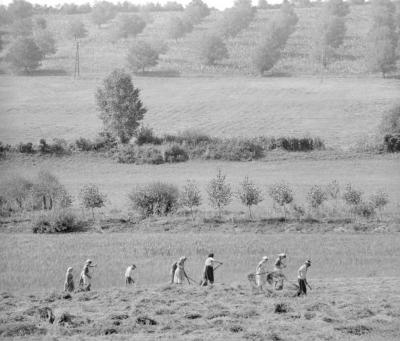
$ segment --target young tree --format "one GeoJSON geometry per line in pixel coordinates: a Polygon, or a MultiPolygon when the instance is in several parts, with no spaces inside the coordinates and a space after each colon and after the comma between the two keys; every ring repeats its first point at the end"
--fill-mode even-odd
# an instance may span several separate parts
{"type": "Polygon", "coordinates": [[[40,66],[42,61],[44,57],[40,49],[32,38],[19,38],[11,44],[6,59],[16,70],[23,70],[28,73],[36,69],[40,66]]]}
{"type": "Polygon", "coordinates": [[[129,15],[125,14],[125,15],[120,16],[118,23],[117,32],[118,37],[125,38],[125,39],[129,37],[135,37],[142,32],[146,26],[146,23],[140,16],[136,15],[129,15]]]}
{"type": "Polygon", "coordinates": [[[271,39],[266,39],[257,45],[252,59],[254,67],[262,76],[265,71],[272,69],[274,65],[278,62],[281,56],[280,48],[275,43],[274,39],[270,38],[271,39]]]}
{"type": "Polygon", "coordinates": [[[70,21],[69,21],[67,29],[67,36],[76,40],[86,37],[88,33],[83,22],[79,19],[74,19],[70,21]]]}
{"type": "Polygon", "coordinates": [[[80,191],[79,197],[80,197],[82,207],[86,209],[90,209],[92,213],[92,217],[94,221],[95,218],[94,213],[94,209],[97,208],[101,208],[105,206],[106,196],[105,194],[101,193],[98,187],[94,184],[88,184],[83,187],[80,191]]]}
{"type": "Polygon", "coordinates": [[[104,125],[104,130],[120,140],[121,143],[128,143],[131,138],[135,133],[147,110],[140,99],[140,90],[134,86],[130,75],[121,70],[114,70],[103,82],[103,86],[98,88],[96,94],[97,105],[100,111],[100,116],[104,125]]]}
{"type": "Polygon", "coordinates": [[[211,35],[209,36],[205,36],[200,42],[200,46],[199,51],[201,61],[208,65],[212,65],[216,64],[216,62],[229,57],[228,51],[223,39],[216,35],[211,35]]]}
{"type": "Polygon", "coordinates": [[[346,204],[351,206],[355,206],[361,203],[362,201],[362,191],[360,190],[355,189],[351,184],[347,184],[345,188],[345,190],[343,194],[343,198],[346,204]]]}
{"type": "Polygon", "coordinates": [[[255,205],[258,205],[263,199],[261,190],[247,177],[245,177],[238,190],[237,194],[243,205],[247,206],[249,213],[250,219],[254,219],[253,218],[251,207],[255,205]]]}
{"type": "Polygon", "coordinates": [[[183,207],[187,207],[189,208],[191,213],[192,219],[194,222],[193,208],[201,205],[201,194],[199,189],[197,185],[194,181],[188,180],[187,179],[186,185],[185,185],[182,193],[181,194],[180,202],[183,207]]]}
{"type": "Polygon", "coordinates": [[[44,56],[55,54],[57,50],[56,47],[56,43],[53,35],[50,31],[46,30],[39,30],[34,33],[34,40],[44,56]]]}
{"type": "Polygon", "coordinates": [[[116,16],[116,12],[113,4],[109,2],[105,1],[100,1],[102,2],[98,2],[93,6],[92,13],[92,19],[95,24],[99,26],[100,28],[102,24],[108,23],[107,22],[112,19],[116,16]]]}
{"type": "Polygon", "coordinates": [[[388,194],[384,191],[383,190],[379,190],[379,191],[375,193],[370,196],[370,201],[374,208],[378,209],[378,210],[380,214],[380,218],[382,219],[382,213],[384,208],[389,202],[389,198],[388,194]]]}
{"type": "Polygon", "coordinates": [[[128,65],[132,70],[137,71],[141,70],[143,74],[146,67],[156,66],[158,63],[160,51],[152,46],[151,44],[145,41],[139,40],[132,43],[128,51],[127,59],[128,65]]]}
{"type": "Polygon", "coordinates": [[[323,190],[321,186],[316,185],[311,188],[307,194],[307,200],[310,206],[315,209],[319,209],[319,208],[328,198],[327,193],[323,190]]]}
{"type": "Polygon", "coordinates": [[[232,192],[230,184],[226,183],[226,176],[219,169],[217,175],[217,176],[210,181],[206,188],[211,206],[218,209],[219,218],[222,214],[222,209],[230,203],[232,199],[232,192]]]}
{"type": "Polygon", "coordinates": [[[290,204],[293,200],[293,191],[289,186],[289,185],[282,182],[283,183],[276,183],[269,187],[269,194],[273,201],[280,206],[283,207],[285,219],[286,219],[286,205],[290,204]]]}

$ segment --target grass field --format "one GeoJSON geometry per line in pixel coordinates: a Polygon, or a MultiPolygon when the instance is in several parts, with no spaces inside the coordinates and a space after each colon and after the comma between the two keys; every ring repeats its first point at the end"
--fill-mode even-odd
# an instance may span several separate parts
{"type": "MultiPolygon", "coordinates": [[[[196,77],[174,78],[133,77],[134,84],[142,89],[142,98],[148,110],[144,123],[154,128],[157,133],[171,133],[190,128],[194,128],[212,135],[223,136],[255,136],[259,135],[278,136],[302,136],[309,134],[323,138],[328,147],[347,148],[361,139],[372,138],[376,133],[383,114],[398,100],[399,85],[397,80],[367,79],[326,79],[322,82],[317,78],[261,78],[256,79],[239,77],[211,78],[200,78],[196,77]]],[[[31,77],[20,77],[0,76],[0,140],[9,143],[15,143],[31,141],[37,143],[40,138],[52,139],[56,137],[71,140],[81,137],[94,137],[101,128],[101,122],[97,116],[94,93],[101,80],[85,79],[74,81],[68,77],[53,76],[31,77]]]]}
{"type": "MultiPolygon", "coordinates": [[[[34,177],[40,169],[47,169],[57,176],[71,194],[77,199],[80,190],[85,183],[96,183],[107,195],[109,200],[107,211],[114,209],[125,211],[129,208],[127,196],[137,185],[153,181],[162,181],[172,183],[181,188],[187,179],[194,179],[197,183],[202,192],[203,199],[201,209],[209,209],[205,188],[210,179],[214,177],[220,168],[227,176],[227,180],[235,189],[245,176],[249,176],[263,190],[266,200],[260,204],[260,208],[256,212],[272,214],[272,204],[267,194],[268,186],[278,181],[284,180],[290,184],[294,190],[296,202],[305,204],[305,196],[312,185],[325,185],[335,179],[339,182],[342,188],[349,182],[363,190],[366,197],[379,189],[385,190],[391,198],[386,211],[389,215],[398,213],[400,200],[400,173],[398,172],[400,161],[397,155],[386,155],[363,158],[337,159],[318,159],[320,154],[316,153],[315,159],[294,159],[260,162],[229,162],[207,161],[192,161],[180,164],[167,164],[156,166],[119,164],[112,160],[88,154],[76,155],[61,158],[31,157],[20,157],[0,162],[0,178],[5,179],[14,174],[21,174],[28,177],[34,177]]],[[[232,204],[228,206],[228,210],[236,211],[245,210],[235,199],[232,204]]],[[[307,153],[302,155],[307,157],[311,155],[307,153]]]]}

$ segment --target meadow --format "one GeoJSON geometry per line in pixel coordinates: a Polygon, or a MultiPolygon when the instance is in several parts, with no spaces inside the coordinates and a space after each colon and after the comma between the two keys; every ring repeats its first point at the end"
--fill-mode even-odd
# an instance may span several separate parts
{"type": "MultiPolygon", "coordinates": [[[[211,135],[220,136],[300,136],[309,135],[321,137],[328,148],[347,149],[360,141],[373,140],[377,133],[382,117],[398,100],[399,85],[397,80],[341,78],[322,79],[306,77],[295,78],[287,77],[279,78],[205,77],[159,78],[133,76],[133,83],[140,88],[143,101],[148,110],[143,123],[153,128],[159,134],[174,133],[187,129],[195,129],[211,135]]],[[[79,137],[92,138],[101,130],[101,122],[97,115],[94,93],[101,83],[100,79],[82,79],[74,81],[69,77],[56,76],[52,77],[14,77],[2,75],[0,79],[0,134],[2,143],[37,142],[41,139],[64,138],[71,142],[79,137]]]]}

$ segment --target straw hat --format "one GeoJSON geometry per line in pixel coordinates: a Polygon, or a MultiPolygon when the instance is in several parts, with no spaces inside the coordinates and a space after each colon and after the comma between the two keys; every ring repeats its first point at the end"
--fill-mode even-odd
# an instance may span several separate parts
{"type": "Polygon", "coordinates": [[[266,256],[262,257],[262,259],[263,261],[267,261],[269,259],[268,256],[266,256]]]}
{"type": "Polygon", "coordinates": [[[277,255],[279,256],[278,257],[282,258],[286,258],[286,254],[285,253],[281,253],[277,255]]]}
{"type": "Polygon", "coordinates": [[[310,265],[311,265],[311,260],[309,259],[304,263],[310,265]]]}
{"type": "Polygon", "coordinates": [[[88,259],[86,260],[86,264],[88,264],[92,263],[92,260],[88,259]]]}
{"type": "Polygon", "coordinates": [[[187,259],[185,256],[181,256],[183,257],[180,257],[179,261],[183,261],[187,259]]]}
{"type": "Polygon", "coordinates": [[[68,267],[67,272],[70,272],[74,269],[72,267],[68,267]]]}

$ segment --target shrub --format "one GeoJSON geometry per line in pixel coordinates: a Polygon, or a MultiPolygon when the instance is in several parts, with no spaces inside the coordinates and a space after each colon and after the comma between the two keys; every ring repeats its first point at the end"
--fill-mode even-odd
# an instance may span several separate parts
{"type": "Polygon", "coordinates": [[[70,150],[67,142],[65,139],[61,139],[55,138],[52,144],[48,144],[45,139],[41,139],[39,142],[39,152],[42,154],[53,154],[58,156],[63,155],[70,153],[70,150]]]}
{"type": "Polygon", "coordinates": [[[42,61],[44,57],[42,52],[35,42],[32,38],[17,38],[11,45],[7,54],[6,59],[16,70],[23,70],[28,73],[36,69],[40,66],[42,61]]]}
{"type": "Polygon", "coordinates": [[[75,146],[77,150],[82,151],[92,151],[94,148],[92,141],[89,140],[82,137],[81,137],[75,141],[75,146]]]}
{"type": "MultiPolygon", "coordinates": [[[[400,135],[400,104],[396,104],[389,112],[386,113],[382,119],[382,121],[380,127],[380,131],[385,135],[400,135]]],[[[386,137],[385,139],[385,144],[386,142],[386,137]]]]}
{"type": "Polygon", "coordinates": [[[354,206],[359,205],[362,201],[362,191],[353,188],[351,184],[347,184],[345,188],[345,190],[343,194],[343,198],[346,204],[349,205],[354,206]]]}
{"type": "Polygon", "coordinates": [[[208,65],[212,65],[216,64],[216,62],[229,57],[228,50],[223,40],[219,36],[215,35],[211,35],[205,36],[200,40],[199,48],[199,52],[200,58],[202,62],[208,65]]]}
{"type": "Polygon", "coordinates": [[[269,194],[273,201],[280,206],[283,207],[285,218],[286,220],[286,205],[290,204],[293,200],[293,191],[288,184],[281,182],[280,183],[276,183],[269,187],[269,194]]]}
{"type": "Polygon", "coordinates": [[[387,193],[385,191],[381,190],[371,195],[369,201],[373,206],[373,207],[379,211],[381,216],[382,216],[382,212],[384,208],[389,202],[389,197],[387,193]]]}
{"type": "Polygon", "coordinates": [[[7,153],[11,151],[11,145],[7,144],[3,144],[0,140],[0,159],[6,156],[7,153]]]}
{"type": "Polygon", "coordinates": [[[173,163],[176,162],[184,162],[188,160],[189,158],[188,154],[185,149],[180,146],[176,144],[174,144],[165,150],[164,154],[164,158],[165,162],[173,163]]]}
{"type": "Polygon", "coordinates": [[[105,194],[101,193],[99,189],[96,185],[92,184],[87,184],[89,185],[85,185],[80,191],[80,194],[79,194],[81,202],[82,207],[86,209],[90,209],[92,213],[92,217],[94,221],[95,218],[94,213],[94,209],[97,208],[101,208],[105,206],[106,196],[105,194]]]}
{"type": "Polygon", "coordinates": [[[138,145],[149,144],[159,145],[162,143],[162,139],[156,136],[154,133],[152,128],[142,126],[138,131],[136,137],[136,141],[134,142],[138,145]]]}
{"type": "Polygon", "coordinates": [[[180,204],[184,207],[188,207],[190,210],[192,218],[193,221],[194,219],[193,212],[193,208],[201,205],[201,194],[199,189],[197,185],[194,181],[188,180],[187,180],[186,184],[184,187],[183,191],[180,196],[180,204]]]}
{"type": "Polygon", "coordinates": [[[30,154],[34,154],[35,152],[35,150],[32,143],[30,142],[26,143],[20,143],[17,148],[18,152],[23,153],[30,154]]]}
{"type": "Polygon", "coordinates": [[[164,163],[164,159],[160,149],[157,148],[150,145],[137,146],[131,145],[125,145],[127,146],[122,146],[118,149],[117,156],[118,162],[122,163],[145,164],[155,164],[155,165],[164,163]]]}
{"type": "Polygon", "coordinates": [[[111,150],[115,148],[117,148],[118,144],[117,140],[111,133],[107,132],[100,132],[93,142],[93,150],[97,151],[106,150],[111,150]]]}
{"type": "Polygon", "coordinates": [[[226,182],[226,176],[219,169],[217,175],[217,176],[210,181],[206,188],[211,206],[218,209],[219,218],[222,214],[222,209],[230,203],[232,199],[232,194],[231,185],[226,182]]]}
{"type": "Polygon", "coordinates": [[[130,75],[121,70],[115,70],[103,81],[103,85],[97,89],[96,96],[97,105],[100,112],[100,117],[103,122],[105,131],[115,138],[119,139],[121,143],[127,143],[135,133],[147,110],[140,99],[140,90],[134,86],[130,75]]]}
{"type": "Polygon", "coordinates": [[[247,177],[245,177],[245,178],[241,184],[237,192],[238,197],[241,201],[243,205],[247,206],[247,207],[249,211],[249,215],[251,219],[253,218],[251,208],[252,206],[257,205],[263,200],[262,193],[260,189],[247,177]]]}
{"type": "Polygon", "coordinates": [[[69,210],[62,209],[49,212],[42,212],[33,220],[32,231],[34,233],[58,233],[63,232],[65,233],[70,232],[74,232],[81,226],[76,216],[73,212],[69,210]]]}
{"type": "Polygon", "coordinates": [[[365,202],[361,201],[361,202],[354,206],[353,205],[352,211],[357,215],[362,217],[369,218],[375,215],[375,209],[374,205],[370,202],[365,202]]]}
{"type": "Polygon", "coordinates": [[[318,209],[323,203],[325,201],[328,199],[327,193],[326,193],[320,186],[316,185],[312,187],[311,188],[307,195],[307,200],[309,204],[312,208],[318,209]]]}
{"type": "Polygon", "coordinates": [[[159,182],[153,182],[137,188],[132,192],[129,196],[133,209],[137,210],[145,217],[153,215],[159,215],[157,216],[167,215],[173,212],[178,208],[179,196],[179,190],[175,185],[159,182]]]}
{"type": "Polygon", "coordinates": [[[164,140],[167,142],[172,142],[176,143],[183,144],[183,143],[190,146],[196,146],[203,143],[209,143],[216,139],[214,139],[208,135],[200,131],[192,129],[188,129],[183,131],[176,135],[164,135],[164,140]]]}

